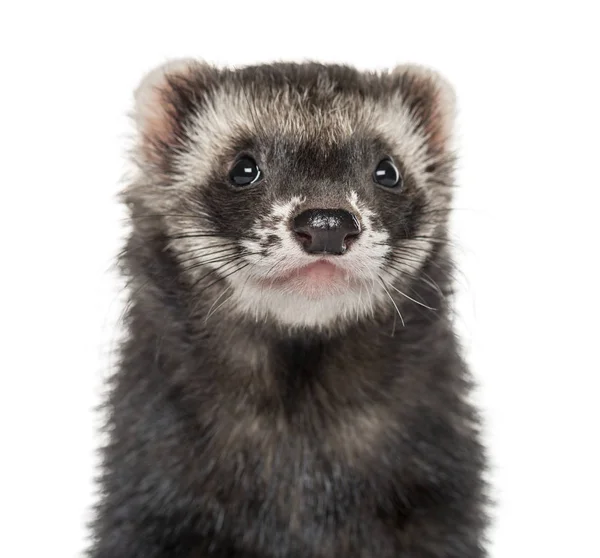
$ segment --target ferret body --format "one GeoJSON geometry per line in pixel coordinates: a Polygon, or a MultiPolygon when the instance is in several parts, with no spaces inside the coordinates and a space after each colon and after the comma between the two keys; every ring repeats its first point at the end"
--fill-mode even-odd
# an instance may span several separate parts
{"type": "Polygon", "coordinates": [[[176,61],[149,73],[136,93],[136,177],[123,192],[133,226],[119,265],[129,282],[125,337],[107,403],[109,441],[103,452],[101,492],[92,529],[91,558],[352,558],[482,558],[486,523],[485,461],[476,410],[469,404],[471,378],[460,354],[449,311],[452,265],[447,243],[447,223],[451,200],[453,92],[437,73],[408,65],[389,72],[363,73],[348,67],[316,64],[276,64],[228,70],[193,61],[176,61]]]}

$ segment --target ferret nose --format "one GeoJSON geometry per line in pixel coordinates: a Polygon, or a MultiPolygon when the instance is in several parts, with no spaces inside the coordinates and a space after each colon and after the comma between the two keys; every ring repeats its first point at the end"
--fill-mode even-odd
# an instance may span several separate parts
{"type": "Polygon", "coordinates": [[[293,231],[306,252],[313,254],[318,253],[324,254],[341,255],[347,250],[352,241],[356,239],[361,231],[360,223],[354,214],[342,209],[307,209],[293,219],[293,231]]]}

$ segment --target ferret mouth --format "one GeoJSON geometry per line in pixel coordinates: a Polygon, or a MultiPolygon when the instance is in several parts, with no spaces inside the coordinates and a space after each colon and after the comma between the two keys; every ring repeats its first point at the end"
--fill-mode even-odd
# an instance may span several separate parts
{"type": "Polygon", "coordinates": [[[311,298],[316,298],[346,291],[357,281],[352,272],[334,263],[329,259],[320,259],[305,265],[299,266],[283,273],[275,274],[260,280],[261,287],[283,291],[303,294],[311,298]]]}

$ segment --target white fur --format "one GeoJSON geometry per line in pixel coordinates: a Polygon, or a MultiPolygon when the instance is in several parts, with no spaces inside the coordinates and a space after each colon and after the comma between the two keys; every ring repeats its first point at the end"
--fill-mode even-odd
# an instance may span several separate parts
{"type": "Polygon", "coordinates": [[[343,256],[331,256],[333,263],[349,271],[353,279],[342,288],[320,297],[309,296],[291,289],[273,288],[261,285],[257,282],[282,275],[313,262],[318,258],[303,251],[299,243],[294,239],[288,223],[303,200],[296,196],[286,202],[273,204],[266,223],[275,220],[275,226],[265,227],[259,222],[252,232],[262,239],[274,234],[279,238],[279,244],[270,248],[267,258],[259,255],[260,241],[244,240],[242,244],[248,251],[257,254],[246,258],[252,265],[230,278],[234,289],[235,308],[258,319],[268,315],[284,325],[291,326],[325,327],[339,320],[354,319],[373,313],[376,306],[381,303],[385,295],[378,278],[383,264],[383,258],[389,249],[385,244],[388,238],[387,233],[371,229],[370,212],[359,205],[356,192],[352,192],[348,198],[365,230],[343,256]]]}

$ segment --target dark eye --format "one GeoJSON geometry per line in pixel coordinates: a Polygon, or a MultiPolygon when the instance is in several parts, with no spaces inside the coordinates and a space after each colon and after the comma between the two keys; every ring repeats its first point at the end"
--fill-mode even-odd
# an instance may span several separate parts
{"type": "Polygon", "coordinates": [[[257,182],[261,179],[262,174],[255,160],[245,155],[237,160],[229,172],[229,181],[235,186],[247,186],[257,182]]]}
{"type": "Polygon", "coordinates": [[[386,158],[379,162],[373,174],[373,178],[376,183],[387,188],[395,188],[402,185],[402,178],[399,171],[392,161],[386,158]]]}

